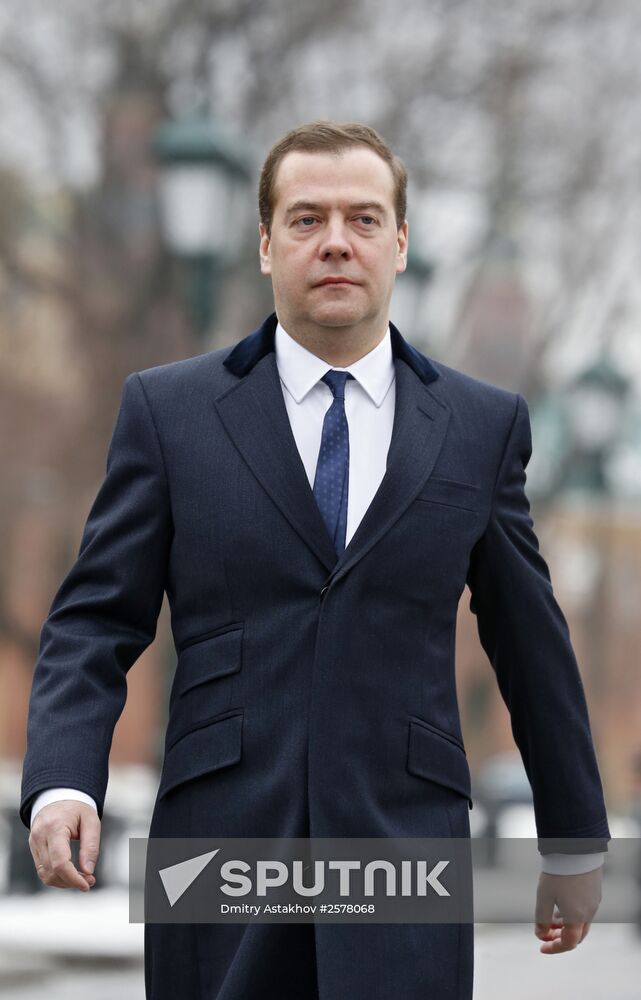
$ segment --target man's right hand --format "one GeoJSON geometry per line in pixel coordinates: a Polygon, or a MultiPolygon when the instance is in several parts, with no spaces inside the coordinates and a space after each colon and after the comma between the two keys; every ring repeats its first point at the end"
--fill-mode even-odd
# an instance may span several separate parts
{"type": "Polygon", "coordinates": [[[96,882],[93,874],[99,853],[101,823],[93,806],[74,800],[60,800],[44,806],[35,817],[29,838],[29,845],[40,880],[46,885],[61,888],[76,888],[87,892],[96,882]],[[79,863],[80,871],[72,864],[70,840],[80,840],[79,863]]]}

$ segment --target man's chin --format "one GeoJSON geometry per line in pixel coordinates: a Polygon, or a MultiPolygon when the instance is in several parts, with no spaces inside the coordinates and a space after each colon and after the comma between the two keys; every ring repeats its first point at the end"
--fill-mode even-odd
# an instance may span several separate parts
{"type": "Polygon", "coordinates": [[[353,327],[361,322],[365,318],[362,313],[355,310],[339,309],[332,308],[315,311],[311,317],[312,321],[319,326],[329,328],[353,327]]]}

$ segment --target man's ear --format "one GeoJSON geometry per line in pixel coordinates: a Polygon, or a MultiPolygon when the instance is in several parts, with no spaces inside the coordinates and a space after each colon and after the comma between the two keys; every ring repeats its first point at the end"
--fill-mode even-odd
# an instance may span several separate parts
{"type": "Polygon", "coordinates": [[[260,266],[261,274],[268,276],[272,275],[271,274],[270,238],[262,221],[259,225],[260,245],[259,249],[260,259],[260,266]]]}
{"type": "Polygon", "coordinates": [[[396,272],[401,273],[405,271],[407,266],[408,236],[408,224],[406,220],[398,230],[397,238],[398,242],[397,255],[397,261],[396,272]]]}

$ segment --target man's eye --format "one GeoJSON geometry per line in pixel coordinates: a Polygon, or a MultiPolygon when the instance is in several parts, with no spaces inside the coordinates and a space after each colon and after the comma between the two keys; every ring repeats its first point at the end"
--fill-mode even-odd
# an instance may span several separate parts
{"type": "Polygon", "coordinates": [[[314,217],[303,217],[297,220],[297,224],[307,228],[311,225],[313,225],[316,221],[314,217]]]}
{"type": "Polygon", "coordinates": [[[366,216],[360,216],[359,219],[362,222],[368,225],[374,224],[376,221],[373,217],[364,215],[366,216]]]}

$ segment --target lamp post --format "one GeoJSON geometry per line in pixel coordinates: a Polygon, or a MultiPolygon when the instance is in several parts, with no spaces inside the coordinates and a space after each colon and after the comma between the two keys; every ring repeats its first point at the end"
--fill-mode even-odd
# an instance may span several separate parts
{"type": "Polygon", "coordinates": [[[610,483],[607,471],[607,460],[612,448],[619,440],[627,406],[630,387],[628,379],[612,367],[606,359],[602,358],[579,375],[566,393],[566,409],[571,442],[573,450],[569,488],[604,497],[610,494],[610,483]]]}
{"type": "Polygon", "coordinates": [[[420,254],[410,249],[408,255],[406,270],[397,276],[391,307],[391,316],[394,323],[399,327],[400,331],[419,346],[426,340],[421,322],[421,310],[423,295],[434,270],[433,264],[420,254]]]}
{"type": "Polygon", "coordinates": [[[166,245],[180,263],[185,287],[185,295],[193,322],[202,339],[210,330],[215,310],[218,280],[222,270],[236,259],[241,248],[246,192],[250,176],[249,157],[236,140],[232,140],[211,117],[198,115],[161,124],[152,138],[152,151],[161,168],[159,187],[161,228],[166,245]]]}
{"type": "Polygon", "coordinates": [[[629,413],[631,383],[625,375],[614,368],[607,358],[603,357],[579,373],[562,391],[544,397],[532,406],[532,426],[535,448],[527,474],[528,495],[545,512],[561,498],[569,498],[573,510],[583,510],[584,530],[574,544],[566,549],[563,565],[566,586],[574,596],[575,608],[582,618],[585,637],[585,650],[594,704],[594,730],[599,734],[604,701],[604,672],[611,653],[608,630],[610,615],[610,586],[614,556],[613,503],[625,490],[625,484],[612,461],[622,441],[629,413]]]}
{"type": "MultiPolygon", "coordinates": [[[[602,358],[582,372],[560,392],[549,393],[531,404],[532,431],[536,446],[527,472],[528,494],[543,510],[562,495],[579,494],[596,501],[626,491],[624,476],[614,468],[611,457],[613,450],[621,441],[628,414],[631,385],[626,376],[614,369],[606,359],[602,358]]],[[[628,479],[633,478],[633,470],[629,470],[628,479]]]]}
{"type": "Polygon", "coordinates": [[[594,559],[594,579],[585,617],[586,647],[590,661],[592,685],[597,714],[597,732],[600,728],[598,714],[604,699],[604,673],[611,652],[609,638],[611,587],[614,554],[612,505],[619,491],[609,469],[609,457],[620,440],[625,420],[630,388],[629,380],[611,366],[607,359],[603,358],[582,372],[568,388],[565,401],[571,451],[566,490],[586,496],[592,501],[593,517],[588,545],[592,547],[594,559]]]}

